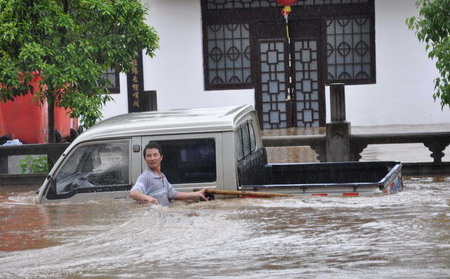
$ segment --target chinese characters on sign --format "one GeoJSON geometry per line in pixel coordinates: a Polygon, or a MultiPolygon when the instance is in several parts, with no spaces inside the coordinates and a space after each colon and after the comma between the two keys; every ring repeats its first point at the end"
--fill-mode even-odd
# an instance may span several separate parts
{"type": "Polygon", "coordinates": [[[138,112],[143,111],[142,107],[143,77],[143,70],[142,53],[140,53],[138,57],[133,62],[136,67],[127,74],[128,92],[128,112],[138,112]]]}

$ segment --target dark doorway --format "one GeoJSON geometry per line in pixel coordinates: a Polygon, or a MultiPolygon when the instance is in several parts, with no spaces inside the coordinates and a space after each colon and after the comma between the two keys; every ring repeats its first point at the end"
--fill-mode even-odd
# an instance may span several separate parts
{"type": "Polygon", "coordinates": [[[290,21],[287,29],[285,23],[271,23],[259,22],[254,29],[256,41],[253,45],[255,55],[255,101],[260,120],[261,128],[266,129],[274,129],[294,127],[311,127],[324,126],[325,118],[324,83],[321,74],[321,55],[323,55],[320,34],[321,27],[320,20],[296,20],[290,21]],[[288,31],[290,36],[287,36],[288,31]]]}

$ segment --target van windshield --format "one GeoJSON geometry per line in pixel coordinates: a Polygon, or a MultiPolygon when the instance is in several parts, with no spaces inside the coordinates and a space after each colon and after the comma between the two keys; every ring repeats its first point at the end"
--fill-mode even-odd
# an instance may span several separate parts
{"type": "Polygon", "coordinates": [[[72,195],[78,192],[85,192],[98,191],[102,187],[109,186],[108,191],[114,191],[114,186],[129,185],[129,141],[117,141],[115,142],[88,144],[81,146],[71,153],[57,174],[55,180],[55,189],[56,195],[72,195]]]}

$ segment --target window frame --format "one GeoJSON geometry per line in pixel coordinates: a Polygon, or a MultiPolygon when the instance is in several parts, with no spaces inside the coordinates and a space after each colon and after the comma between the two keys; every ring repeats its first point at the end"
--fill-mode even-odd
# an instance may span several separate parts
{"type": "MultiPolygon", "coordinates": [[[[299,3],[295,6],[302,10],[296,12],[294,8],[288,20],[316,19],[320,20],[322,25],[320,35],[321,55],[319,63],[323,63],[321,73],[324,78],[323,83],[327,85],[331,83],[342,82],[348,85],[367,84],[372,84],[376,83],[376,57],[375,53],[376,49],[375,35],[375,7],[374,0],[367,0],[367,2],[346,4],[342,3],[337,4],[315,5],[302,5],[299,3]],[[327,20],[351,18],[356,18],[368,15],[370,23],[370,77],[362,79],[353,78],[351,79],[328,79],[327,44],[327,37],[326,24],[327,20]]],[[[250,89],[255,87],[257,69],[256,68],[255,43],[260,37],[257,33],[256,25],[260,22],[284,23],[284,19],[280,14],[281,6],[258,8],[247,8],[216,10],[208,10],[207,6],[208,4],[207,0],[201,0],[202,23],[203,37],[202,35],[203,48],[204,87],[206,91],[217,90],[250,89]],[[208,51],[207,26],[216,24],[250,24],[250,30],[251,84],[211,84],[209,81],[209,72],[208,51]]]]}
{"type": "MultiPolygon", "coordinates": [[[[127,191],[131,189],[131,172],[132,168],[131,159],[131,139],[117,139],[119,140],[101,141],[96,141],[86,142],[76,146],[70,152],[65,158],[53,175],[50,187],[45,195],[47,200],[63,199],[67,199],[72,197],[78,194],[86,193],[93,194],[103,192],[112,192],[127,191]],[[82,148],[96,145],[99,146],[113,143],[126,144],[128,153],[127,164],[128,168],[127,181],[126,183],[112,184],[103,184],[95,185],[95,184],[91,187],[80,187],[68,192],[59,192],[57,188],[57,180],[63,169],[67,166],[67,162],[82,148]]],[[[85,167],[86,162],[79,163],[75,166],[76,172],[82,171],[85,167]]],[[[81,155],[83,157],[85,153],[81,155]]],[[[72,173],[72,175],[76,173],[72,173]]]]}
{"type": "MultiPolygon", "coordinates": [[[[328,62],[326,57],[324,61],[324,67],[323,71],[324,79],[326,85],[333,83],[344,83],[347,85],[376,84],[376,58],[375,25],[375,17],[374,13],[359,13],[352,15],[343,15],[339,17],[328,17],[323,19],[323,25],[325,26],[325,30],[323,42],[324,47],[326,47],[328,43],[327,39],[328,35],[326,31],[327,20],[348,20],[359,19],[362,17],[368,17],[369,22],[370,26],[370,43],[369,47],[370,65],[370,77],[366,78],[338,79],[340,78],[330,79],[328,77],[328,62]]],[[[329,50],[325,49],[324,51],[325,55],[329,50]]]]}
{"type": "Polygon", "coordinates": [[[115,86],[112,86],[112,84],[108,85],[108,89],[109,93],[114,94],[120,94],[120,73],[116,67],[111,67],[102,74],[107,80],[110,80],[109,77],[113,77],[115,80],[115,86]]]}
{"type": "Polygon", "coordinates": [[[216,18],[213,15],[211,21],[205,21],[205,18],[203,16],[202,23],[202,30],[203,34],[202,38],[203,46],[202,45],[203,53],[203,61],[204,83],[204,87],[206,91],[217,90],[249,89],[254,88],[252,76],[253,74],[252,39],[252,28],[253,20],[231,20],[216,18]],[[209,42],[207,37],[208,31],[208,27],[212,25],[232,25],[235,24],[249,24],[249,35],[250,63],[249,67],[250,73],[250,82],[232,83],[215,84],[210,82],[209,53],[208,42],[209,42]],[[204,23],[206,22],[211,22],[211,24],[204,23]]]}
{"type": "MultiPolygon", "coordinates": [[[[178,191],[191,191],[194,189],[205,187],[216,187],[222,184],[224,179],[222,170],[223,168],[222,154],[223,152],[223,133],[219,132],[204,132],[206,133],[180,134],[165,135],[145,136],[141,136],[141,141],[142,151],[145,147],[145,146],[149,141],[154,142],[173,140],[198,139],[202,139],[206,138],[210,139],[214,139],[215,144],[216,164],[216,180],[211,182],[191,183],[173,183],[169,180],[173,187],[178,191]]],[[[140,172],[143,172],[147,167],[145,160],[141,155],[141,168],[140,172]]],[[[164,168],[162,168],[162,172],[164,173],[164,168]]],[[[166,153],[164,149],[163,148],[163,153],[166,153]]]]}
{"type": "Polygon", "coordinates": [[[236,140],[235,139],[236,145],[236,150],[237,160],[239,161],[243,159],[247,156],[255,152],[258,146],[256,138],[255,129],[253,125],[253,121],[248,120],[244,122],[238,126],[235,132],[236,140]],[[248,137],[245,141],[244,137],[248,137]],[[244,132],[246,129],[246,135],[244,132]]]}
{"type": "MultiPolygon", "coordinates": [[[[163,153],[163,158],[161,166],[161,170],[167,177],[168,181],[172,184],[187,184],[212,183],[217,181],[217,154],[216,141],[214,137],[203,137],[201,138],[166,139],[154,140],[161,146],[163,153]],[[213,155],[202,162],[202,160],[188,160],[196,153],[202,155],[200,149],[205,146],[213,148],[213,155]],[[193,178],[189,178],[185,175],[189,174],[192,169],[196,169],[197,171],[202,170],[203,176],[198,175],[193,178]],[[186,176],[186,178],[191,180],[182,182],[178,180],[180,176],[186,176]],[[205,166],[205,162],[212,164],[206,164],[212,169],[208,172],[205,166]],[[195,146],[195,141],[202,141],[202,143],[195,146]],[[172,157],[178,155],[180,156],[179,161],[172,157]],[[175,153],[168,155],[169,152],[174,152],[175,149],[175,153]],[[189,170],[185,170],[187,165],[189,166],[189,170]],[[174,166],[175,164],[184,166],[174,166]],[[181,149],[180,147],[185,147],[189,147],[181,149]],[[201,165],[194,165],[199,163],[201,165]],[[192,148],[194,146],[197,148],[192,148]]],[[[206,154],[211,153],[206,150],[206,154]]]]}

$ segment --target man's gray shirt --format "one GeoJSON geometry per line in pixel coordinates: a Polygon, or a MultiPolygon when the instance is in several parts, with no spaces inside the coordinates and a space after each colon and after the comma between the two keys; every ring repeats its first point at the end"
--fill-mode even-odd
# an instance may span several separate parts
{"type": "Polygon", "coordinates": [[[156,199],[157,199],[159,204],[163,206],[167,206],[170,204],[170,200],[174,199],[177,194],[177,192],[173,187],[168,181],[164,174],[161,176],[159,176],[154,172],[148,168],[137,178],[136,184],[132,187],[131,191],[135,190],[147,195],[151,196],[156,199]]]}

